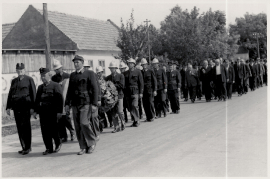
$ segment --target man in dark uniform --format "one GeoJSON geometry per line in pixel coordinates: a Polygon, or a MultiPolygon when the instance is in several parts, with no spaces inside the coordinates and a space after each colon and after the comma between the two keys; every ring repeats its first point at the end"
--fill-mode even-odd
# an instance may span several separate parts
{"type": "Polygon", "coordinates": [[[144,81],[144,86],[143,101],[143,105],[146,116],[146,118],[145,122],[151,122],[153,121],[155,116],[154,101],[154,96],[158,95],[157,94],[157,83],[156,78],[153,71],[154,70],[148,69],[148,65],[146,60],[144,57],[141,61],[141,64],[143,68],[142,73],[142,74],[144,81]]]}
{"type": "Polygon", "coordinates": [[[40,117],[40,123],[43,140],[46,148],[45,152],[43,152],[43,156],[51,153],[54,152],[58,152],[61,148],[62,143],[59,135],[58,124],[58,120],[62,117],[63,107],[63,99],[61,86],[58,83],[51,81],[50,74],[50,70],[46,68],[40,68],[39,71],[40,69],[41,78],[43,82],[43,84],[38,86],[38,88],[35,103],[35,112],[34,117],[38,113],[40,117]],[[53,144],[52,140],[54,140],[55,144],[55,150],[53,151],[53,144]]]}
{"type": "Polygon", "coordinates": [[[198,78],[197,71],[194,69],[193,69],[191,64],[188,65],[188,70],[187,70],[185,75],[186,79],[185,82],[185,86],[188,88],[190,96],[191,102],[194,103],[196,98],[196,90],[198,83],[198,78]]]}
{"type": "Polygon", "coordinates": [[[228,99],[231,99],[232,95],[232,85],[235,81],[235,75],[233,66],[231,65],[230,64],[229,60],[225,60],[225,62],[224,66],[229,79],[226,84],[227,95],[228,99]]]}
{"type": "Polygon", "coordinates": [[[242,96],[243,92],[243,82],[245,75],[244,77],[245,73],[245,70],[244,65],[240,63],[240,57],[239,59],[238,57],[237,62],[234,66],[235,76],[236,85],[237,83],[238,96],[242,96]]]}
{"type": "Polygon", "coordinates": [[[258,70],[257,72],[257,67],[254,63],[254,60],[252,59],[251,58],[249,66],[251,73],[251,77],[249,78],[249,82],[251,91],[255,91],[256,87],[257,76],[258,70]]]}
{"type": "MultiPolygon", "coordinates": [[[[166,93],[166,97],[165,101],[166,107],[167,112],[169,112],[169,102],[168,93],[166,93]]],[[[167,68],[167,65],[165,64],[163,64],[162,67],[166,75],[167,68]]]]}
{"type": "Polygon", "coordinates": [[[243,81],[244,87],[244,92],[245,94],[248,93],[249,81],[250,75],[251,77],[251,72],[249,66],[249,61],[247,60],[246,64],[243,58],[241,61],[241,62],[244,66],[246,72],[245,77],[243,81]]]}
{"type": "Polygon", "coordinates": [[[107,81],[111,81],[115,86],[118,92],[118,101],[114,108],[109,111],[111,112],[109,112],[112,118],[114,125],[114,131],[111,132],[114,133],[115,133],[125,129],[125,125],[123,109],[123,99],[124,95],[123,90],[125,87],[125,80],[124,75],[121,74],[116,72],[116,71],[118,68],[117,62],[115,61],[114,61],[110,63],[109,68],[111,70],[111,74],[104,79],[107,81]]]}
{"type": "Polygon", "coordinates": [[[129,70],[123,73],[125,77],[125,83],[127,96],[128,107],[131,114],[132,119],[134,120],[132,125],[130,126],[133,127],[138,127],[140,124],[139,113],[139,109],[138,104],[139,98],[142,98],[143,96],[144,84],[142,75],[140,71],[141,70],[135,69],[135,67],[136,61],[133,59],[129,59],[128,62],[129,70]]]}
{"type": "Polygon", "coordinates": [[[201,100],[202,94],[201,86],[200,75],[200,70],[197,62],[195,61],[193,64],[194,69],[197,71],[199,81],[198,79],[198,86],[196,88],[196,93],[198,100],[201,100]]]}
{"type": "Polygon", "coordinates": [[[202,90],[205,95],[206,102],[211,102],[211,97],[212,87],[210,85],[212,68],[211,65],[208,65],[208,61],[206,60],[203,61],[203,66],[200,70],[200,80],[202,83],[202,90]]]}
{"type": "Polygon", "coordinates": [[[264,63],[264,65],[263,63],[265,71],[264,76],[263,82],[264,80],[266,87],[268,83],[267,82],[267,74],[268,76],[267,69],[267,61],[265,58],[264,63]]]}
{"type": "Polygon", "coordinates": [[[181,76],[181,84],[182,82],[181,86],[183,94],[184,100],[184,101],[188,101],[188,89],[185,85],[185,81],[186,79],[185,75],[187,70],[187,65],[185,64],[184,63],[183,68],[180,72],[181,76]]]}
{"type": "Polygon", "coordinates": [[[72,106],[73,113],[73,117],[75,128],[81,151],[77,155],[82,155],[85,153],[91,153],[95,150],[96,143],[98,140],[98,136],[92,126],[94,126],[94,121],[92,121],[91,115],[96,112],[98,103],[98,96],[99,92],[98,90],[98,86],[95,73],[90,70],[84,70],[83,63],[84,65],[84,58],[78,55],[76,55],[73,60],[76,71],[70,74],[70,81],[66,98],[65,105],[65,109],[68,114],[70,110],[70,106],[72,106]]]}
{"type": "MultiPolygon", "coordinates": [[[[123,110],[126,124],[128,121],[127,112],[128,108],[127,101],[125,96],[128,94],[126,94],[126,90],[124,87],[123,91],[124,95],[123,102],[123,110]]],[[[125,63],[123,62],[121,62],[119,66],[119,68],[121,72],[122,75],[126,70],[126,66],[127,67],[125,63]]]]}
{"type": "Polygon", "coordinates": [[[20,142],[22,147],[22,150],[17,152],[20,154],[26,155],[27,154],[31,151],[31,125],[30,120],[31,116],[34,112],[34,104],[36,93],[36,87],[32,78],[26,75],[25,74],[25,67],[23,63],[17,63],[16,67],[16,71],[18,75],[18,77],[12,80],[10,89],[8,95],[7,103],[6,108],[7,114],[10,115],[10,110],[13,110],[17,128],[18,133],[20,142]]]}
{"type": "Polygon", "coordinates": [[[157,119],[159,117],[160,119],[161,115],[161,112],[163,112],[165,118],[167,116],[166,113],[167,109],[166,108],[166,102],[167,84],[167,77],[165,72],[163,69],[159,68],[159,63],[158,59],[154,58],[152,62],[152,63],[154,66],[154,71],[157,81],[157,96],[155,96],[154,102],[155,106],[156,114],[157,119]]]}
{"type": "Polygon", "coordinates": [[[172,113],[174,113],[178,114],[180,109],[179,99],[179,95],[181,86],[181,81],[179,72],[173,69],[174,62],[168,62],[169,66],[169,70],[166,72],[168,83],[168,87],[167,85],[168,90],[169,91],[167,91],[171,106],[172,113]]]}
{"type": "MultiPolygon", "coordinates": [[[[59,83],[62,89],[62,91],[67,91],[63,88],[67,88],[69,80],[70,74],[67,73],[63,71],[63,68],[60,62],[61,61],[55,60],[54,63],[54,69],[56,73],[54,76],[52,76],[51,80],[57,83],[59,83]]],[[[68,137],[67,135],[66,128],[69,130],[71,137],[71,141],[75,140],[74,139],[74,133],[75,133],[74,129],[72,125],[71,119],[69,115],[63,114],[60,120],[59,121],[59,134],[62,141],[62,142],[66,142],[68,137]]],[[[66,92],[63,96],[63,97],[65,101],[66,94],[66,92]]]]}

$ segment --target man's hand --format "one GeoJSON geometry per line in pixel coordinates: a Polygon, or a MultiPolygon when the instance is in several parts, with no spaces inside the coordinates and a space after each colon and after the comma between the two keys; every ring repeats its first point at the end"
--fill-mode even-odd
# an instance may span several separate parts
{"type": "Polygon", "coordinates": [[[140,94],[139,97],[142,98],[143,98],[143,94],[140,94]]]}
{"type": "Polygon", "coordinates": [[[98,101],[98,104],[96,105],[101,106],[101,101],[98,101]]]}
{"type": "Polygon", "coordinates": [[[205,71],[206,70],[202,69],[202,72],[205,73],[205,71]]]}
{"type": "Polygon", "coordinates": [[[33,115],[34,114],[34,110],[32,109],[30,109],[30,114],[33,115]]]}
{"type": "Polygon", "coordinates": [[[235,81],[232,82],[235,83],[235,81]]]}
{"type": "Polygon", "coordinates": [[[10,109],[7,109],[6,112],[10,117],[10,109]]]}
{"type": "Polygon", "coordinates": [[[57,122],[62,116],[62,114],[61,113],[57,113],[57,122]]]}
{"type": "Polygon", "coordinates": [[[157,92],[155,90],[153,94],[154,94],[155,97],[157,94],[157,92]]]}
{"type": "Polygon", "coordinates": [[[65,108],[66,115],[70,115],[70,109],[68,105],[66,105],[65,108]]]}
{"type": "Polygon", "coordinates": [[[180,88],[178,88],[178,92],[180,93],[180,88]]]}
{"type": "Polygon", "coordinates": [[[227,79],[227,83],[229,80],[230,79],[227,79]]]}
{"type": "Polygon", "coordinates": [[[92,106],[92,113],[95,113],[97,109],[97,106],[93,105],[92,106]]]}
{"type": "Polygon", "coordinates": [[[167,93],[167,89],[164,89],[164,93],[167,93]]]}

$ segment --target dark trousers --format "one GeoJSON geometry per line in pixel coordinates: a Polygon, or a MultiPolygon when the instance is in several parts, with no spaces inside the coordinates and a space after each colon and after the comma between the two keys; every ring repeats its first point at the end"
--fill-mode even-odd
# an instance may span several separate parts
{"type": "Polygon", "coordinates": [[[256,78],[256,84],[257,88],[260,87],[261,81],[260,76],[259,74],[256,78]]]}
{"type": "Polygon", "coordinates": [[[227,97],[230,98],[232,97],[232,83],[226,83],[227,97]]]}
{"type": "Polygon", "coordinates": [[[244,87],[243,88],[244,92],[248,93],[246,92],[248,92],[249,82],[249,78],[243,80],[243,85],[244,87]]]}
{"type": "Polygon", "coordinates": [[[157,94],[154,98],[154,107],[155,105],[156,114],[157,116],[161,115],[161,112],[163,112],[163,114],[166,114],[167,109],[166,108],[166,94],[162,88],[161,90],[157,90],[157,94]]]}
{"type": "Polygon", "coordinates": [[[249,78],[249,86],[251,90],[254,90],[256,86],[256,78],[254,78],[253,76],[249,78]]]}
{"type": "Polygon", "coordinates": [[[94,122],[93,123],[93,119],[91,116],[92,114],[91,105],[81,105],[79,106],[72,106],[73,116],[74,123],[77,137],[79,143],[80,149],[86,149],[86,148],[96,144],[97,137],[95,132],[92,127],[94,122]]]}
{"type": "Polygon", "coordinates": [[[212,89],[210,85],[210,82],[208,81],[203,81],[202,84],[203,93],[205,94],[205,99],[207,100],[211,100],[211,95],[212,89]]]}
{"type": "Polygon", "coordinates": [[[190,98],[191,100],[195,100],[196,98],[196,90],[197,86],[190,86],[188,87],[190,98]]]}
{"type": "Polygon", "coordinates": [[[71,119],[70,117],[66,115],[62,115],[62,116],[58,123],[59,127],[59,135],[61,139],[65,138],[66,139],[68,138],[66,128],[69,130],[71,136],[73,136],[75,131],[74,130],[73,126],[72,125],[71,119]]]}
{"type": "Polygon", "coordinates": [[[170,107],[169,103],[170,101],[169,100],[168,93],[166,93],[166,98],[165,103],[166,105],[166,109],[169,113],[169,105],[170,107]]]}
{"type": "Polygon", "coordinates": [[[188,88],[184,87],[186,85],[182,85],[183,87],[182,86],[183,95],[184,99],[188,99],[188,88]]]}
{"type": "Polygon", "coordinates": [[[202,91],[201,87],[202,89],[201,84],[198,84],[196,88],[196,92],[197,98],[201,98],[202,96],[202,91]]]}
{"type": "Polygon", "coordinates": [[[128,107],[131,114],[131,117],[133,120],[134,125],[135,123],[140,124],[139,113],[139,105],[138,107],[139,99],[139,94],[133,94],[135,95],[130,95],[126,96],[128,107]]]}
{"type": "Polygon", "coordinates": [[[52,151],[53,149],[53,139],[54,141],[55,145],[58,146],[61,144],[61,140],[59,135],[57,117],[57,113],[48,111],[49,110],[42,110],[39,115],[40,117],[40,123],[43,140],[46,148],[47,149],[52,151]]]}
{"type": "Polygon", "coordinates": [[[126,98],[124,96],[123,103],[123,108],[124,116],[126,123],[128,120],[127,113],[128,109],[127,104],[128,106],[126,98]]]}
{"type": "Polygon", "coordinates": [[[171,108],[172,112],[176,112],[176,111],[180,110],[179,97],[178,89],[174,89],[176,90],[168,90],[168,96],[171,106],[171,108]]]}
{"type": "Polygon", "coordinates": [[[138,102],[139,112],[139,117],[142,117],[143,112],[142,111],[142,99],[140,97],[138,102]]]}
{"type": "Polygon", "coordinates": [[[243,92],[243,78],[238,78],[236,82],[237,84],[237,88],[238,94],[242,94],[243,92]]]}
{"type": "Polygon", "coordinates": [[[90,125],[92,129],[94,134],[95,134],[96,137],[99,136],[101,131],[99,125],[98,110],[98,108],[93,114],[92,112],[91,118],[90,122],[91,121],[90,125]]]}
{"type": "Polygon", "coordinates": [[[227,95],[226,84],[226,82],[222,82],[222,78],[221,75],[217,75],[217,77],[215,81],[216,91],[216,96],[220,99],[226,99],[227,95]]]}
{"type": "Polygon", "coordinates": [[[31,117],[30,112],[30,108],[29,110],[21,111],[14,110],[14,114],[17,128],[18,133],[20,142],[23,150],[27,150],[31,148],[31,136],[32,138],[31,127],[30,119],[31,117]]]}
{"type": "Polygon", "coordinates": [[[154,100],[154,96],[152,92],[148,93],[149,92],[145,92],[143,95],[143,105],[146,116],[146,120],[150,121],[152,119],[155,117],[154,100]]]}
{"type": "Polygon", "coordinates": [[[267,74],[266,72],[263,76],[263,80],[266,85],[267,85],[267,74]]]}

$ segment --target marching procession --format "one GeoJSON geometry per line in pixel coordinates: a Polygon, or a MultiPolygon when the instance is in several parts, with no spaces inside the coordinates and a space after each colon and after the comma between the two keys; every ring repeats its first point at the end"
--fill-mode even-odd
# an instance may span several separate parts
{"type": "Polygon", "coordinates": [[[152,122],[156,119],[165,117],[169,114],[178,114],[180,119],[180,99],[184,99],[184,102],[201,100],[204,95],[207,103],[213,100],[224,101],[232,99],[232,94],[237,92],[239,97],[248,93],[249,89],[253,91],[267,84],[267,59],[252,59],[246,60],[238,58],[235,62],[221,58],[204,60],[199,63],[190,61],[181,65],[174,61],[170,61],[166,64],[160,63],[158,59],[154,58],[149,65],[145,58],[142,58],[139,64],[134,59],[130,58],[127,62],[127,66],[123,61],[118,65],[117,61],[111,62],[109,66],[111,73],[109,76],[105,76],[103,67],[97,67],[96,73],[88,66],[84,64],[84,58],[76,54],[73,60],[75,71],[70,74],[64,72],[64,68],[59,61],[55,60],[53,66],[55,73],[54,76],[48,68],[39,68],[40,74],[43,84],[39,85],[37,89],[32,78],[26,75],[25,69],[27,68],[23,63],[19,63],[15,66],[18,77],[12,80],[11,86],[9,91],[6,110],[7,114],[10,115],[10,110],[13,110],[18,131],[19,138],[22,148],[18,153],[24,155],[31,153],[31,114],[35,118],[39,115],[42,136],[45,147],[44,155],[60,152],[63,142],[67,142],[68,137],[66,128],[70,133],[70,139],[74,140],[76,135],[81,150],[76,154],[80,155],[93,153],[102,132],[104,128],[113,127],[112,133],[116,133],[125,130],[128,120],[128,111],[132,122],[131,127],[139,127],[141,123],[143,107],[146,118],[143,122],[152,122]]]}

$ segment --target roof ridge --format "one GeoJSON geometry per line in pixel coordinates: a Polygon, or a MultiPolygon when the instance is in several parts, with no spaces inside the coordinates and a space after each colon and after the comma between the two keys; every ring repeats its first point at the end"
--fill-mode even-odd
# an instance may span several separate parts
{"type": "MultiPolygon", "coordinates": [[[[92,20],[99,21],[105,23],[110,23],[104,20],[101,20],[87,17],[76,15],[65,13],[57,11],[47,11],[49,12],[61,14],[68,16],[73,16],[79,18],[85,19],[88,20],[92,20]]],[[[37,10],[43,12],[43,10],[41,9],[37,9],[36,7],[37,10]]]]}

